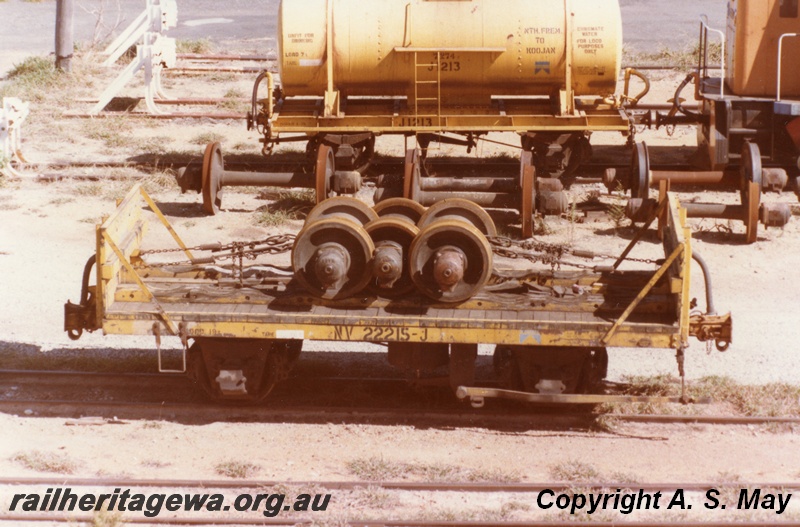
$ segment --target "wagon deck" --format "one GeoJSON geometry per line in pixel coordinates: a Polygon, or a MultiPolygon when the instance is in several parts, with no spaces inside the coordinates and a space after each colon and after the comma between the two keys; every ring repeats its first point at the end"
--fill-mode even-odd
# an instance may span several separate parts
{"type": "Polygon", "coordinates": [[[88,265],[80,305],[66,304],[65,328],[74,339],[84,330],[100,330],[107,334],[130,334],[180,337],[187,348],[189,339],[212,342],[283,342],[308,340],[377,342],[413,345],[458,345],[495,344],[499,348],[558,351],[600,349],[608,347],[669,348],[682,352],[688,345],[689,336],[717,340],[719,346],[726,346],[730,339],[730,316],[690,315],[689,285],[691,254],[690,236],[677,201],[671,194],[661,208],[661,230],[666,257],[655,264],[656,270],[619,270],[616,265],[569,271],[549,269],[514,272],[513,276],[500,274],[476,296],[459,303],[441,303],[416,293],[390,300],[368,292],[344,300],[325,300],[309,294],[288,274],[261,266],[262,272],[236,274],[237,264],[227,268],[234,274],[217,274],[221,267],[211,258],[197,258],[178,237],[150,197],[138,185],[131,190],[112,215],[97,227],[97,244],[95,285],[90,287],[88,265]],[[173,235],[178,249],[188,260],[182,265],[150,262],[151,254],[143,254],[142,242],[149,227],[146,209],[150,208],[173,235]]]}

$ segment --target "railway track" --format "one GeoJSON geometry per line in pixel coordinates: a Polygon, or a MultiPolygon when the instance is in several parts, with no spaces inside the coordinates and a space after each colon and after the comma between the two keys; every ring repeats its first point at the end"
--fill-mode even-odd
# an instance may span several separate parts
{"type": "Polygon", "coordinates": [[[59,417],[81,415],[135,419],[256,419],[268,422],[290,420],[305,422],[340,420],[372,423],[405,421],[493,427],[595,427],[602,418],[624,423],[664,424],[751,425],[778,424],[799,425],[800,417],[660,414],[599,413],[590,406],[566,408],[534,407],[494,400],[489,411],[474,409],[451,398],[448,389],[431,381],[430,385],[419,385],[416,389],[430,389],[432,394],[421,394],[401,378],[370,378],[295,376],[278,386],[265,406],[239,406],[212,404],[200,398],[191,379],[182,374],[121,373],[19,370],[0,370],[0,394],[13,386],[16,396],[0,400],[0,411],[59,417]],[[93,401],[74,397],[76,386],[96,389],[107,388],[107,400],[98,400],[93,390],[93,401]],[[323,398],[306,398],[310,386],[326,386],[323,398]],[[30,386],[45,392],[42,397],[24,398],[30,386]],[[74,398],[64,398],[57,390],[65,390],[74,398]],[[346,398],[344,392],[354,392],[356,397],[346,398]],[[148,400],[131,400],[145,395],[148,400]],[[369,407],[363,404],[365,400],[371,401],[369,407]]]}
{"type": "MultiPolygon", "coordinates": [[[[800,482],[654,482],[638,484],[608,481],[499,483],[376,481],[299,481],[231,480],[140,479],[134,478],[0,478],[0,486],[12,486],[16,489],[28,487],[49,488],[69,488],[73,492],[84,487],[89,492],[99,488],[146,492],[156,487],[162,493],[168,490],[178,493],[192,491],[210,494],[236,491],[248,493],[268,493],[273,489],[287,497],[291,495],[286,489],[314,489],[314,493],[349,492],[364,489],[379,490],[395,493],[409,492],[433,494],[445,492],[466,495],[513,495],[520,499],[536,503],[534,496],[546,491],[558,495],[605,493],[631,494],[636,493],[674,493],[679,489],[687,493],[703,493],[710,489],[741,489],[746,488],[779,489],[783,492],[800,489],[800,482]]],[[[152,518],[125,515],[123,521],[127,524],[168,525],[303,525],[314,524],[319,519],[288,512],[285,518],[210,516],[187,515],[183,516],[159,516],[152,518]]],[[[336,524],[357,527],[424,527],[477,527],[498,525],[498,521],[475,521],[403,520],[389,519],[357,520],[349,519],[336,524]]],[[[73,523],[81,520],[93,525],[94,517],[88,514],[80,515],[57,513],[16,513],[0,516],[0,523],[18,524],[43,522],[60,523],[73,523]]],[[[520,527],[620,525],[620,521],[574,521],[578,516],[568,515],[573,521],[555,520],[502,522],[502,524],[520,527]]],[[[731,522],[689,522],[685,520],[669,521],[671,525],[691,526],[700,525],[731,525],[731,522]]],[[[663,521],[624,521],[626,527],[664,525],[663,521]]],[[[737,526],[764,525],[764,521],[757,522],[748,517],[748,521],[735,521],[737,526]]],[[[770,521],[769,525],[793,525],[789,522],[770,521]]]]}
{"type": "MultiPolygon", "coordinates": [[[[214,489],[259,489],[288,487],[313,488],[328,490],[353,490],[366,487],[400,491],[426,491],[480,493],[536,493],[546,490],[565,492],[575,490],[577,482],[563,481],[539,482],[526,482],[400,481],[352,480],[324,481],[237,479],[230,480],[216,479],[163,479],[141,478],[86,478],[61,476],[57,477],[0,477],[0,486],[9,485],[95,487],[110,487],[214,489]]],[[[698,492],[713,488],[733,488],[748,487],[793,490],[800,490],[800,481],[765,482],[718,481],[696,482],[665,482],[633,483],[625,481],[580,481],[580,490],[621,489],[640,489],[646,492],[671,491],[682,489],[688,492],[698,492]]]]}
{"type": "MultiPolygon", "coordinates": [[[[313,525],[318,523],[312,519],[227,519],[210,516],[211,517],[173,518],[125,518],[126,524],[149,525],[231,525],[235,526],[252,525],[282,526],[313,525]]],[[[352,527],[497,527],[497,521],[478,522],[472,521],[409,521],[387,520],[338,521],[336,525],[352,527]]],[[[33,522],[43,522],[73,524],[78,521],[92,524],[95,517],[88,515],[65,516],[16,514],[0,517],[0,522],[18,523],[33,522]]],[[[624,522],[585,521],[542,521],[540,522],[505,522],[501,524],[510,527],[619,527],[624,522]]],[[[669,521],[668,525],[676,527],[738,527],[764,527],[765,521],[707,522],[675,522],[669,521]]],[[[664,527],[665,521],[633,522],[625,521],[624,527],[664,527]]],[[[786,521],[769,521],[770,526],[797,526],[796,522],[786,521]]]]}

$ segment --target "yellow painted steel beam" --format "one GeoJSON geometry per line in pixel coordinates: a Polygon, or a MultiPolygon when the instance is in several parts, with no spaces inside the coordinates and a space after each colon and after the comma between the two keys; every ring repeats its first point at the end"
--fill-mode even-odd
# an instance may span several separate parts
{"type": "Polygon", "coordinates": [[[194,260],[192,254],[156,204],[142,186],[140,188],[140,194],[150,208],[156,215],[162,224],[168,231],[179,246],[190,260],[194,260]]]}
{"type": "MultiPolygon", "coordinates": [[[[188,338],[214,337],[218,338],[293,339],[328,341],[369,342],[476,343],[511,345],[582,347],[597,347],[608,328],[608,324],[552,323],[545,325],[531,325],[531,329],[481,329],[465,327],[449,328],[436,327],[433,319],[430,326],[406,325],[364,325],[338,324],[321,320],[319,324],[293,324],[252,321],[208,322],[186,322],[188,338]]],[[[677,327],[665,331],[663,326],[644,324],[627,324],[619,329],[606,345],[617,347],[644,348],[672,348],[677,327]]],[[[122,315],[104,319],[103,330],[109,334],[133,334],[152,335],[152,325],[157,313],[151,313],[152,319],[141,320],[141,311],[136,319],[122,315]]]]}

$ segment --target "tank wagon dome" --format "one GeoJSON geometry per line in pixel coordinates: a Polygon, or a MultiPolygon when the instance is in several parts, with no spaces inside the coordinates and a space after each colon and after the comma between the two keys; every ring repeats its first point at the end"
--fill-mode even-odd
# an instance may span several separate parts
{"type": "Polygon", "coordinates": [[[345,96],[413,96],[416,79],[437,69],[442,92],[461,101],[485,102],[491,96],[548,96],[565,87],[569,77],[576,96],[614,94],[621,61],[622,37],[621,18],[618,0],[449,0],[289,0],[280,3],[278,31],[280,78],[287,96],[321,96],[326,88],[330,68],[335,87],[345,96]]]}

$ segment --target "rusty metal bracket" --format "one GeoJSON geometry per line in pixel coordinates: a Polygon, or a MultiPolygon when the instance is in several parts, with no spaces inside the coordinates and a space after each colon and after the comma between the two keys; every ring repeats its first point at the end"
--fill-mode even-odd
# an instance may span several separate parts
{"type": "Polygon", "coordinates": [[[684,250],[684,245],[678,245],[662,265],[655,273],[645,286],[617,320],[602,339],[600,340],[601,344],[605,345],[609,342],[611,338],[639,304],[666,272],[673,263],[684,250]]]}
{"type": "Polygon", "coordinates": [[[717,348],[721,352],[727,350],[732,340],[732,318],[730,313],[723,315],[701,315],[703,314],[691,315],[689,323],[689,334],[701,341],[705,341],[714,340],[717,348]]]}

